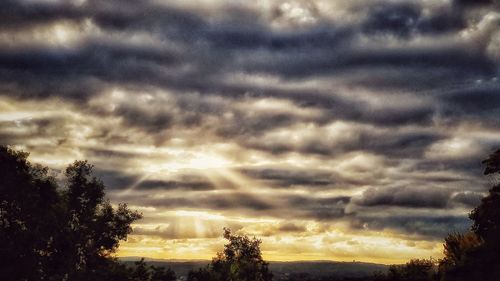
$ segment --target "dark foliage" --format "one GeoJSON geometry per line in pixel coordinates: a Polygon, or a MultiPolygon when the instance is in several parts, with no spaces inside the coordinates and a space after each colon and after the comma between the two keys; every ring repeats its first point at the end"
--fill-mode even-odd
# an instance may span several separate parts
{"type": "MultiPolygon", "coordinates": [[[[464,235],[457,234],[448,236],[445,241],[445,258],[440,262],[441,280],[459,281],[466,280],[478,280],[487,281],[500,280],[500,269],[498,265],[500,261],[500,184],[497,184],[489,190],[489,195],[482,199],[481,204],[472,211],[469,216],[473,223],[471,228],[471,232],[464,235]]],[[[487,175],[500,173],[500,150],[498,150],[483,162],[486,166],[484,173],[487,175]]]]}
{"type": "Polygon", "coordinates": [[[307,273],[297,273],[293,274],[290,274],[284,278],[282,278],[277,280],[284,281],[374,281],[374,277],[348,277],[326,276],[320,276],[322,277],[315,276],[311,276],[311,274],[307,273]]]}
{"type": "Polygon", "coordinates": [[[390,266],[387,274],[380,273],[376,273],[374,279],[378,281],[426,281],[437,280],[437,266],[435,261],[431,259],[413,259],[403,265],[394,265],[390,266]]]}
{"type": "Polygon", "coordinates": [[[133,267],[128,270],[130,270],[129,277],[126,281],[175,281],[177,280],[175,272],[172,269],[159,266],[158,267],[153,265],[148,266],[143,258],[139,261],[135,262],[133,267]]]}
{"type": "Polygon", "coordinates": [[[151,281],[173,281],[177,280],[175,272],[172,269],[168,268],[151,266],[151,272],[152,270],[151,277],[151,281]]]}
{"type": "MultiPolygon", "coordinates": [[[[482,199],[481,204],[472,211],[469,216],[473,223],[470,233],[463,235],[451,235],[445,239],[445,257],[440,264],[441,270],[442,280],[458,281],[467,280],[478,280],[487,281],[500,280],[500,269],[498,265],[500,261],[500,184],[497,184],[489,190],[489,195],[482,199]]],[[[482,163],[486,165],[484,174],[500,174],[500,150],[498,150],[482,163]]]]}
{"type": "Polygon", "coordinates": [[[47,168],[29,163],[27,159],[28,153],[14,150],[0,145],[0,280],[125,280],[126,270],[109,256],[117,249],[120,240],[124,240],[131,231],[130,224],[142,216],[128,209],[123,203],[114,209],[104,197],[104,185],[100,180],[92,176],[92,166],[85,161],[76,161],[65,170],[66,182],[65,186],[58,186],[55,179],[50,175],[47,168]]]}
{"type": "Polygon", "coordinates": [[[224,250],[218,254],[206,268],[202,268],[196,271],[189,272],[188,281],[271,281],[273,276],[269,269],[269,264],[262,259],[260,248],[261,241],[255,238],[251,239],[246,236],[233,234],[229,229],[224,229],[224,238],[228,240],[228,244],[224,245],[224,250]]]}

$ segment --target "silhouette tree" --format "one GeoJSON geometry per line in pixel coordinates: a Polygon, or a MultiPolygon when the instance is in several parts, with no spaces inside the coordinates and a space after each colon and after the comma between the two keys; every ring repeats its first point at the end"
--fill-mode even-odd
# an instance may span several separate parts
{"type": "Polygon", "coordinates": [[[176,281],[177,279],[175,272],[170,268],[160,267],[151,266],[151,272],[152,270],[151,277],[151,281],[176,281]]]}
{"type": "Polygon", "coordinates": [[[130,281],[147,281],[151,280],[151,275],[148,268],[146,263],[145,262],[143,257],[142,259],[134,263],[135,266],[132,272],[130,281]]]}
{"type": "Polygon", "coordinates": [[[49,175],[48,168],[28,163],[28,153],[13,150],[4,146],[0,146],[0,242],[0,280],[113,280],[122,276],[125,271],[109,256],[117,249],[119,241],[125,239],[132,230],[130,224],[141,217],[139,213],[129,210],[124,203],[115,208],[104,198],[104,184],[92,175],[92,166],[85,161],[77,161],[66,169],[66,185],[60,188],[54,178],[49,175]]]}
{"type": "Polygon", "coordinates": [[[56,252],[53,238],[58,234],[53,231],[60,227],[61,209],[58,205],[60,197],[56,190],[55,179],[49,176],[47,168],[32,165],[27,161],[28,153],[13,150],[0,145],[0,279],[7,280],[41,280],[41,276],[45,275],[45,271],[50,270],[49,265],[52,259],[51,254],[56,252]]]}
{"type": "MultiPolygon", "coordinates": [[[[464,234],[454,234],[450,235],[445,239],[444,250],[445,257],[440,261],[440,272],[441,280],[459,281],[464,280],[478,280],[487,281],[500,280],[500,269],[498,265],[500,261],[500,184],[495,184],[489,191],[488,195],[482,199],[481,204],[472,211],[469,216],[473,223],[471,228],[471,232],[464,234]]],[[[500,174],[500,150],[499,149],[482,162],[486,165],[484,173],[486,175],[500,174]]]]}
{"type": "Polygon", "coordinates": [[[200,268],[196,270],[190,270],[188,273],[187,281],[208,281],[215,280],[215,279],[211,277],[211,273],[208,267],[206,268],[200,268]]]}
{"type": "Polygon", "coordinates": [[[444,249],[444,258],[439,261],[439,270],[440,280],[470,280],[474,279],[475,271],[475,264],[477,260],[474,257],[482,243],[481,239],[473,232],[468,232],[464,234],[458,233],[450,234],[445,238],[444,249]]]}
{"type": "Polygon", "coordinates": [[[437,279],[437,273],[436,262],[431,259],[413,259],[403,265],[390,265],[387,275],[379,272],[375,273],[374,279],[378,281],[431,281],[437,279]]]}
{"type": "MultiPolygon", "coordinates": [[[[484,242],[489,249],[500,254],[500,243],[499,239],[500,235],[500,184],[497,184],[489,190],[489,195],[482,199],[482,203],[471,212],[470,217],[473,221],[472,231],[479,237],[484,240],[484,242]]],[[[482,162],[487,165],[484,172],[485,175],[496,174],[500,174],[500,151],[499,149],[488,158],[482,162]]]]}
{"type": "Polygon", "coordinates": [[[230,229],[224,228],[224,238],[230,241],[224,247],[223,251],[218,253],[207,267],[194,271],[189,272],[188,279],[190,281],[271,281],[273,276],[268,267],[268,263],[262,259],[260,248],[261,240],[255,238],[251,239],[244,235],[238,235],[231,233],[230,229]]]}
{"type": "Polygon", "coordinates": [[[128,268],[127,274],[119,281],[176,281],[177,279],[175,272],[171,268],[167,268],[160,266],[148,266],[143,257],[141,260],[134,262],[133,266],[128,268]]]}
{"type": "Polygon", "coordinates": [[[67,187],[62,193],[65,205],[66,223],[61,241],[66,252],[65,259],[69,276],[75,279],[80,275],[89,276],[93,268],[97,268],[118,246],[119,241],[125,239],[132,230],[130,224],[141,217],[138,213],[130,211],[125,204],[120,204],[116,210],[110,205],[109,201],[104,199],[104,183],[92,175],[92,166],[85,161],[77,161],[66,169],[67,187]]]}
{"type": "MultiPolygon", "coordinates": [[[[481,240],[481,244],[467,255],[470,261],[463,267],[467,270],[472,273],[474,278],[484,280],[500,280],[500,254],[500,184],[495,184],[489,191],[488,195],[482,199],[481,204],[472,211],[469,217],[473,221],[472,232],[481,240]]],[[[486,175],[500,174],[500,150],[498,150],[489,156],[490,157],[482,162],[486,165],[484,173],[486,175]]]]}

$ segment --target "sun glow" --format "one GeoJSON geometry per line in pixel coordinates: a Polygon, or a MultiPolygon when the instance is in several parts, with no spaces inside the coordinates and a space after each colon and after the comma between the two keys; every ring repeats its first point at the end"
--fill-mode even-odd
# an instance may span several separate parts
{"type": "Polygon", "coordinates": [[[175,159],[170,161],[166,161],[162,163],[155,162],[148,166],[147,166],[146,170],[152,173],[160,173],[165,171],[172,172],[177,172],[181,170],[203,170],[226,169],[231,165],[231,161],[221,156],[211,152],[194,152],[192,151],[188,152],[184,150],[177,151],[170,151],[175,157],[175,159]]]}

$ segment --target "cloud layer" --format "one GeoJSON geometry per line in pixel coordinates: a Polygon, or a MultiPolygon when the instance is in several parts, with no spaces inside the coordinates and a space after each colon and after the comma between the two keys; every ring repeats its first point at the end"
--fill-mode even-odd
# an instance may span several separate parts
{"type": "Polygon", "coordinates": [[[58,170],[75,159],[89,159],[108,187],[108,193],[113,202],[125,201],[146,214],[121,254],[195,258],[212,256],[222,226],[264,237],[265,253],[270,259],[360,259],[383,262],[399,262],[415,254],[424,257],[439,254],[439,242],[444,234],[469,227],[466,215],[486,191],[488,182],[481,177],[481,160],[500,145],[499,115],[500,111],[500,14],[495,1],[320,1],[189,1],[131,1],[121,0],[37,1],[7,0],[0,14],[0,142],[31,151],[31,159],[58,170]]]}

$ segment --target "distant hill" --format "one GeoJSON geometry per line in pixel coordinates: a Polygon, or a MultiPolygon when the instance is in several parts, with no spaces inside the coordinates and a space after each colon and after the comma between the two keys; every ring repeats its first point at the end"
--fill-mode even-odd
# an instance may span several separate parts
{"type": "MultiPolygon", "coordinates": [[[[204,267],[209,264],[210,260],[177,260],[161,259],[157,259],[145,258],[146,263],[150,265],[159,266],[170,267],[175,272],[178,277],[183,276],[187,276],[188,272],[193,269],[197,269],[201,267],[204,267]]],[[[132,263],[141,259],[140,257],[125,257],[119,259],[126,264],[134,264],[132,263]]]]}
{"type": "MultiPolygon", "coordinates": [[[[327,276],[346,277],[363,277],[370,276],[375,271],[387,271],[388,265],[370,263],[356,262],[315,261],[295,261],[293,262],[270,262],[270,268],[275,276],[275,280],[286,280],[290,275],[306,274],[312,277],[323,277],[327,276]]],[[[206,266],[211,261],[207,260],[172,260],[154,259],[146,258],[145,261],[149,264],[157,266],[163,266],[172,268],[178,276],[186,276],[189,270],[206,266]]],[[[125,263],[130,264],[140,259],[140,257],[125,257],[119,259],[125,263]]]]}
{"type": "Polygon", "coordinates": [[[296,262],[271,262],[270,267],[275,276],[275,280],[287,279],[285,277],[289,275],[295,275],[305,273],[313,277],[324,277],[328,276],[347,277],[364,277],[372,275],[376,271],[385,271],[388,269],[388,265],[358,262],[346,262],[324,261],[300,261],[296,262]]]}

